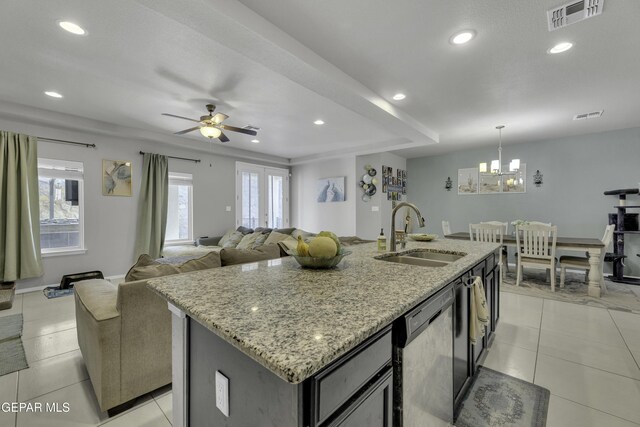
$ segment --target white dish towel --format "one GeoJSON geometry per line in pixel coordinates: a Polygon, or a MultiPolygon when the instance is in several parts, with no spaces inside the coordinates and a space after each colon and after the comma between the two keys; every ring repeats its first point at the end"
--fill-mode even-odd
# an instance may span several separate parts
{"type": "Polygon", "coordinates": [[[475,277],[472,286],[472,291],[471,312],[469,330],[469,339],[472,344],[474,344],[485,335],[485,327],[488,323],[488,311],[482,279],[479,277],[475,277]]]}

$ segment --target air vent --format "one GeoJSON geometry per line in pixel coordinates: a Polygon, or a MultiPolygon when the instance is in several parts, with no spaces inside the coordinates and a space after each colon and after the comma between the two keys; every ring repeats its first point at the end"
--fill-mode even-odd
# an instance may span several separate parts
{"type": "Polygon", "coordinates": [[[547,11],[548,23],[548,27],[549,31],[553,31],[575,23],[601,14],[603,9],[604,0],[579,0],[581,1],[569,3],[564,5],[547,11]]]}
{"type": "Polygon", "coordinates": [[[596,118],[600,118],[605,110],[599,110],[601,111],[597,111],[588,113],[578,114],[574,116],[573,120],[584,120],[596,118]]]}

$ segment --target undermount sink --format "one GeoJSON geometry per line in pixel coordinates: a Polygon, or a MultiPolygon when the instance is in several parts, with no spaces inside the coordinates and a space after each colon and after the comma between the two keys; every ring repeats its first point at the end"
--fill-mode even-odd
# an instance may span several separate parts
{"type": "Polygon", "coordinates": [[[375,259],[390,262],[427,267],[443,267],[465,256],[464,254],[456,254],[435,252],[426,250],[412,250],[414,251],[402,252],[396,255],[388,256],[381,256],[375,257],[375,259]]]}
{"type": "Polygon", "coordinates": [[[404,253],[400,255],[415,258],[431,260],[440,261],[444,262],[449,263],[453,262],[463,257],[465,255],[458,254],[444,253],[428,251],[412,251],[414,252],[404,253]]]}
{"type": "Polygon", "coordinates": [[[376,258],[379,260],[396,263],[414,265],[428,267],[442,267],[446,266],[450,264],[449,262],[438,261],[426,259],[407,256],[391,256],[387,257],[376,258]]]}

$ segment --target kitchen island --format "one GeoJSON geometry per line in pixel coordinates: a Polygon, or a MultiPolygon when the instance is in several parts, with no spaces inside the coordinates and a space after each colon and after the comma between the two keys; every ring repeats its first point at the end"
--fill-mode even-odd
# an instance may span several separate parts
{"type": "MultiPolygon", "coordinates": [[[[319,401],[320,380],[327,369],[345,371],[344,357],[354,361],[352,368],[390,363],[391,356],[378,360],[376,354],[387,352],[393,322],[451,282],[482,265],[481,275],[488,273],[488,258],[494,266],[497,244],[445,240],[425,243],[410,242],[404,251],[421,248],[438,252],[463,254],[462,258],[438,269],[378,261],[375,243],[348,247],[352,252],[337,268],[330,270],[303,270],[292,257],[170,276],[152,280],[149,285],[168,301],[173,314],[173,367],[174,425],[270,425],[287,426],[326,425],[341,417],[326,412],[342,407],[355,399],[354,393],[333,390],[323,396],[335,396],[336,403],[328,406],[319,401]],[[215,374],[218,370],[229,379],[228,417],[216,408],[215,374]],[[358,353],[374,347],[365,358],[355,359],[358,353]]],[[[389,385],[390,378],[362,373],[366,378],[355,383],[371,382],[389,385]]],[[[352,378],[347,374],[344,379],[344,388],[349,388],[352,378]]]]}

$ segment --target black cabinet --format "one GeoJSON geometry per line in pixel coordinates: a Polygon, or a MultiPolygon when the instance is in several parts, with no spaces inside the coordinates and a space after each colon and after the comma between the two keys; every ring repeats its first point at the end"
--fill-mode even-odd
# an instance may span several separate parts
{"type": "Polygon", "coordinates": [[[465,275],[454,282],[454,287],[455,295],[453,313],[453,377],[454,407],[458,407],[458,403],[462,400],[472,375],[470,355],[471,351],[469,339],[469,321],[470,319],[469,312],[471,297],[470,287],[465,286],[465,279],[469,276],[465,275]]]}

